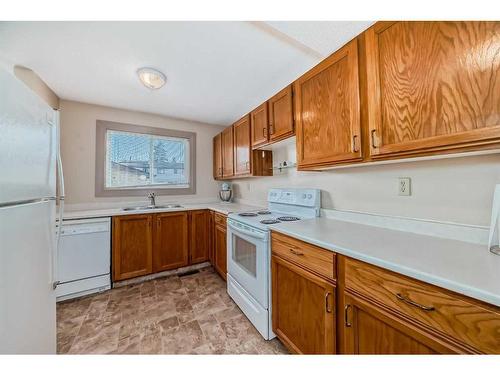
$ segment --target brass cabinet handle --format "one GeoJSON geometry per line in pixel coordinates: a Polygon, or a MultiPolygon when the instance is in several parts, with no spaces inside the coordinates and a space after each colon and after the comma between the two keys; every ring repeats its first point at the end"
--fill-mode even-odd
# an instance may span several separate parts
{"type": "Polygon", "coordinates": [[[270,123],[269,126],[269,134],[272,134],[270,135],[274,134],[274,127],[272,123],[270,123]]]}
{"type": "Polygon", "coordinates": [[[358,152],[359,150],[357,148],[357,137],[359,136],[355,135],[352,138],[352,148],[353,152],[358,152]]]}
{"type": "Polygon", "coordinates": [[[327,313],[332,313],[332,310],[329,305],[329,297],[331,293],[329,292],[328,291],[325,295],[325,308],[327,313]]]}
{"type": "Polygon", "coordinates": [[[266,138],[267,138],[267,129],[265,128],[263,128],[263,137],[266,138]]]}
{"type": "Polygon", "coordinates": [[[396,294],[397,299],[406,303],[410,305],[421,309],[425,311],[433,311],[436,309],[432,306],[426,306],[413,301],[407,297],[404,296],[399,293],[396,294]]]}
{"type": "Polygon", "coordinates": [[[377,130],[376,129],[372,129],[374,130],[371,130],[371,143],[373,148],[377,148],[378,146],[377,142],[376,141],[376,134],[375,134],[377,130]]]}
{"type": "Polygon", "coordinates": [[[348,316],[348,312],[351,306],[352,305],[347,304],[346,306],[345,304],[344,312],[345,326],[347,327],[351,327],[352,325],[350,321],[349,320],[348,316]]]}
{"type": "Polygon", "coordinates": [[[288,250],[295,255],[302,256],[304,255],[304,253],[293,249],[291,248],[288,250]]]}

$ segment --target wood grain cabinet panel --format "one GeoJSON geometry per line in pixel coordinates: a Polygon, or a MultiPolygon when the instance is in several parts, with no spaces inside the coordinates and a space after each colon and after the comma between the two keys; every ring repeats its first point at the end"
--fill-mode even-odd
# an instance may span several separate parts
{"type": "Polygon", "coordinates": [[[296,264],[332,281],[336,278],[335,265],[335,253],[331,251],[321,248],[281,234],[273,232],[272,235],[272,254],[296,264]]]}
{"type": "Polygon", "coordinates": [[[160,213],[155,215],[155,219],[153,259],[153,271],[158,272],[187,266],[189,262],[188,255],[188,212],[172,212],[170,213],[160,213]]]}
{"type": "Polygon", "coordinates": [[[268,100],[269,118],[269,140],[272,142],[277,141],[292,136],[294,132],[293,105],[292,90],[291,84],[268,100]]]}
{"type": "Polygon", "coordinates": [[[233,131],[233,127],[231,126],[223,130],[221,134],[222,163],[222,177],[225,178],[234,176],[234,150],[233,131]]]}
{"type": "Polygon", "coordinates": [[[279,257],[273,255],[271,263],[272,273],[272,318],[273,330],[280,339],[291,351],[303,354],[326,354],[335,353],[335,289],[334,285],[315,275],[279,257]]]}
{"type": "Polygon", "coordinates": [[[113,226],[112,241],[113,277],[113,281],[118,281],[148,274],[152,272],[152,215],[127,215],[125,216],[116,216],[112,218],[113,226]]]}
{"type": "Polygon", "coordinates": [[[414,328],[406,323],[399,320],[397,316],[376,308],[375,306],[353,296],[346,294],[344,298],[345,305],[344,310],[345,327],[343,328],[344,336],[344,346],[342,349],[342,354],[431,354],[446,353],[448,354],[460,352],[459,351],[438,341],[437,339],[414,328]]]}
{"type": "Polygon", "coordinates": [[[359,294],[404,316],[438,336],[444,337],[457,346],[462,346],[464,351],[475,352],[500,353],[500,308],[480,303],[410,278],[362,262],[347,258],[345,262],[345,286],[346,290],[359,294]]]}
{"type": "Polygon", "coordinates": [[[268,141],[268,106],[266,101],[250,113],[251,133],[251,140],[252,148],[256,148],[265,145],[268,141]]]}
{"type": "Polygon", "coordinates": [[[248,115],[238,121],[233,125],[234,139],[234,176],[240,176],[249,175],[251,172],[251,155],[250,132],[250,121],[248,115]]]}
{"type": "Polygon", "coordinates": [[[213,159],[214,157],[213,166],[213,171],[214,179],[218,179],[222,178],[223,174],[222,155],[222,134],[220,133],[213,138],[213,159]]]}
{"type": "Polygon", "coordinates": [[[297,144],[297,161],[299,169],[311,169],[343,162],[360,160],[362,155],[361,150],[361,141],[358,64],[358,54],[357,39],[354,39],[301,77],[294,84],[294,109],[295,113],[297,144]]]}
{"type": "Polygon", "coordinates": [[[226,219],[225,215],[215,213],[214,239],[214,268],[220,275],[226,281],[227,267],[227,234],[226,219]]]}
{"type": "Polygon", "coordinates": [[[190,264],[195,264],[204,262],[209,259],[209,251],[211,238],[209,229],[210,219],[210,214],[208,210],[198,210],[189,212],[190,219],[189,224],[190,222],[190,257],[189,255],[190,264]]]}
{"type": "Polygon", "coordinates": [[[407,155],[432,151],[460,149],[468,146],[500,144],[500,22],[379,22],[366,32],[367,85],[370,140],[370,152],[373,157],[381,157],[393,155],[407,155]]]}

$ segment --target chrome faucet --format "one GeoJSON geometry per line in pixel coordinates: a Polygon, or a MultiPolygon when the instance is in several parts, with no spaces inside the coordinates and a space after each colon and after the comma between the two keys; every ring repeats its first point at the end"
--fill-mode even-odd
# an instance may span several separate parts
{"type": "Polygon", "coordinates": [[[150,201],[150,206],[156,206],[155,197],[156,199],[156,194],[154,192],[150,192],[147,197],[150,201]]]}

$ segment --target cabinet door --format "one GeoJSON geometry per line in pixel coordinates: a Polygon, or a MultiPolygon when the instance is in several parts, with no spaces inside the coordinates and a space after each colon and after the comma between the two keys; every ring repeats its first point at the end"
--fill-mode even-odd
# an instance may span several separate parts
{"type": "Polygon", "coordinates": [[[153,256],[153,268],[154,272],[158,272],[182,267],[188,265],[188,212],[174,212],[172,213],[161,213],[155,215],[155,237],[153,256]]]}
{"type": "Polygon", "coordinates": [[[222,140],[221,142],[222,134],[218,134],[214,137],[213,142],[213,158],[214,156],[213,169],[214,179],[218,179],[222,177],[222,140]]]}
{"type": "Polygon", "coordinates": [[[214,258],[215,260],[214,253],[214,229],[215,231],[214,222],[214,213],[213,211],[209,211],[209,226],[208,230],[209,234],[209,249],[208,253],[209,261],[213,266],[214,264],[214,258]]]}
{"type": "Polygon", "coordinates": [[[190,264],[194,264],[204,262],[208,260],[209,244],[210,239],[209,232],[209,220],[210,216],[207,210],[190,211],[190,264]]]}
{"type": "Polygon", "coordinates": [[[312,354],[324,354],[335,353],[335,287],[323,279],[301,268],[273,255],[272,260],[272,316],[273,330],[289,349],[297,353],[312,354]]]}
{"type": "Polygon", "coordinates": [[[269,116],[269,137],[270,141],[275,141],[294,135],[293,107],[292,102],[292,86],[289,86],[284,89],[268,100],[269,116]]]}
{"type": "Polygon", "coordinates": [[[215,267],[216,271],[220,274],[223,279],[226,280],[227,266],[227,248],[226,227],[221,225],[216,225],[214,231],[215,263],[215,267]]]}
{"type": "Polygon", "coordinates": [[[128,215],[113,217],[112,249],[113,269],[113,281],[118,281],[152,273],[152,215],[128,215]]]}
{"type": "Polygon", "coordinates": [[[265,102],[250,113],[251,129],[251,138],[252,148],[256,148],[260,146],[265,145],[268,141],[268,111],[267,102],[265,102]]]}
{"type": "Polygon", "coordinates": [[[222,146],[222,177],[230,177],[234,175],[234,163],[233,159],[234,155],[233,148],[234,148],[233,137],[233,127],[231,126],[223,130],[221,137],[222,137],[221,142],[222,146]]]}
{"type": "Polygon", "coordinates": [[[345,292],[344,297],[344,343],[343,354],[422,354],[455,353],[459,351],[428,334],[414,327],[410,323],[402,321],[397,317],[378,308],[371,304],[349,294],[345,292]]]}
{"type": "Polygon", "coordinates": [[[366,32],[366,44],[369,128],[370,132],[370,152],[374,157],[395,154],[411,154],[448,149],[458,149],[467,146],[500,142],[500,43],[500,22],[380,22],[366,32]]]}
{"type": "Polygon", "coordinates": [[[251,156],[250,133],[250,125],[249,116],[247,115],[241,119],[233,125],[234,137],[234,176],[247,175],[251,173],[251,161],[250,154],[251,156]]]}
{"type": "Polygon", "coordinates": [[[357,39],[354,39],[297,80],[294,84],[294,106],[296,126],[297,146],[297,161],[300,169],[305,169],[309,167],[331,165],[336,163],[356,160],[361,158],[359,88],[357,39]]]}

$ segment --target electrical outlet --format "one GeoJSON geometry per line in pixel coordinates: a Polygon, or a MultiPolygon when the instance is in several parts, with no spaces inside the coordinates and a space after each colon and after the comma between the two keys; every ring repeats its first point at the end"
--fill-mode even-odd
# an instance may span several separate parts
{"type": "Polygon", "coordinates": [[[398,194],[401,196],[410,196],[411,194],[411,179],[408,177],[400,177],[398,180],[398,194]]]}

